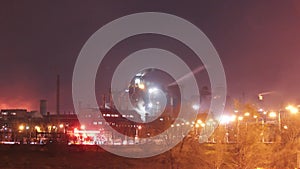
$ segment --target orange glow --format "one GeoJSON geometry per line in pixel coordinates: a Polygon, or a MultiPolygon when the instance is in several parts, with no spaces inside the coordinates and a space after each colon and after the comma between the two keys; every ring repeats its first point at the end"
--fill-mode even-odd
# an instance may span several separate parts
{"type": "Polygon", "coordinates": [[[24,130],[25,126],[24,128],[24,125],[20,125],[19,128],[19,130],[24,130]]]}
{"type": "Polygon", "coordinates": [[[270,112],[269,115],[269,117],[274,118],[277,116],[276,112],[270,112]]]}
{"type": "MultiPolygon", "coordinates": [[[[1,102],[3,103],[1,103],[0,104],[0,109],[27,109],[27,111],[33,110],[33,107],[30,103],[26,102],[21,103],[23,102],[13,103],[15,102],[8,103],[4,103],[2,102],[4,101],[0,101],[1,102]]],[[[6,100],[5,102],[7,102],[6,100]]]]}

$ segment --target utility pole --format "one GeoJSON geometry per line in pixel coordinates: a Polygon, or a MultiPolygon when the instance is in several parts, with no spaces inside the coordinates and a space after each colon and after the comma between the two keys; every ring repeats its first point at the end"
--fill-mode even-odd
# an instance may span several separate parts
{"type": "Polygon", "coordinates": [[[56,99],[56,109],[57,115],[60,115],[60,75],[57,75],[57,84],[56,88],[57,86],[56,99]]]}

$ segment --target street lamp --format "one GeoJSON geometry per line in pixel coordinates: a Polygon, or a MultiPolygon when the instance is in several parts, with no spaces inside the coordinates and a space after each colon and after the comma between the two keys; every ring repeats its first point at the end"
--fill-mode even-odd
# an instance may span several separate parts
{"type": "Polygon", "coordinates": [[[299,111],[297,107],[290,105],[288,105],[288,107],[287,105],[285,109],[289,111],[293,114],[297,114],[299,111]]]}
{"type": "Polygon", "coordinates": [[[277,117],[277,116],[276,112],[270,112],[269,115],[269,117],[273,118],[277,117]]]}
{"type": "Polygon", "coordinates": [[[197,137],[198,133],[198,128],[200,127],[199,123],[196,123],[195,126],[196,130],[195,128],[195,134],[197,137]]]}
{"type": "Polygon", "coordinates": [[[20,125],[19,128],[19,130],[23,131],[25,127],[23,126],[25,125],[20,125]]]}
{"type": "Polygon", "coordinates": [[[243,120],[243,116],[239,116],[238,119],[238,121],[242,121],[243,120]]]}
{"type": "MultiPolygon", "coordinates": [[[[278,128],[280,132],[281,130],[281,115],[279,110],[278,115],[278,128]]],[[[277,113],[275,112],[270,112],[269,115],[269,117],[274,118],[276,118],[277,117],[277,113]]]]}
{"type": "Polygon", "coordinates": [[[247,112],[243,115],[247,117],[251,115],[249,114],[251,113],[247,112]]]}
{"type": "Polygon", "coordinates": [[[39,126],[35,126],[35,130],[38,132],[41,132],[41,130],[39,126]]]}
{"type": "Polygon", "coordinates": [[[140,126],[136,127],[136,131],[135,136],[136,143],[138,143],[138,131],[142,129],[142,126],[138,125],[140,126]]]}

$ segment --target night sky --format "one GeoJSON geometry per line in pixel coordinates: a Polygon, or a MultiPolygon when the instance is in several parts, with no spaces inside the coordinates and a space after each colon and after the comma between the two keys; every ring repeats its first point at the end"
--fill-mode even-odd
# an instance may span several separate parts
{"type": "MultiPolygon", "coordinates": [[[[228,85],[228,95],[232,98],[243,98],[247,100],[256,100],[258,93],[274,91],[265,97],[266,102],[276,105],[291,103],[300,104],[299,88],[300,78],[299,74],[300,52],[300,2],[296,1],[230,1],[194,1],[178,3],[171,1],[149,1],[144,0],[124,1],[39,1],[24,1],[2,0],[0,4],[0,108],[26,108],[30,110],[38,110],[39,99],[47,99],[49,104],[49,111],[55,111],[56,74],[61,74],[61,112],[68,112],[73,110],[71,89],[72,85],[72,74],[76,59],[82,47],[89,37],[102,26],[111,21],[128,14],[153,11],[170,13],[188,20],[199,27],[208,37],[212,42],[219,54],[224,66],[228,85]]],[[[118,44],[115,54],[122,55],[132,50],[136,50],[151,46],[161,44],[163,48],[176,51],[181,44],[167,45],[163,43],[171,40],[163,37],[160,42],[158,36],[146,37],[148,41],[143,41],[142,36],[128,39],[126,45],[118,44]]],[[[99,83],[96,94],[108,93],[108,86],[99,83]]],[[[103,64],[98,68],[107,71],[113,71],[113,65],[103,64]]],[[[114,62],[118,57],[113,57],[114,51],[106,57],[107,63],[114,62]]],[[[205,72],[200,72],[199,78],[207,79],[205,72]]],[[[110,77],[101,77],[101,82],[110,77]]],[[[205,80],[203,80],[203,85],[207,85],[205,80]]]]}

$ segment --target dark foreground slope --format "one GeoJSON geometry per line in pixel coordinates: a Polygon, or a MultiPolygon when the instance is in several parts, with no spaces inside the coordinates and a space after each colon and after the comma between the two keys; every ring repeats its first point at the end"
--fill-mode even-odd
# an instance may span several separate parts
{"type": "Polygon", "coordinates": [[[110,168],[114,169],[137,168],[137,169],[141,168],[145,169],[150,168],[168,168],[168,161],[165,161],[166,157],[166,153],[155,157],[143,159],[131,159],[117,156],[107,152],[97,146],[76,146],[54,145],[47,145],[43,146],[35,145],[0,145],[0,168],[3,169],[103,169],[110,168]]]}

